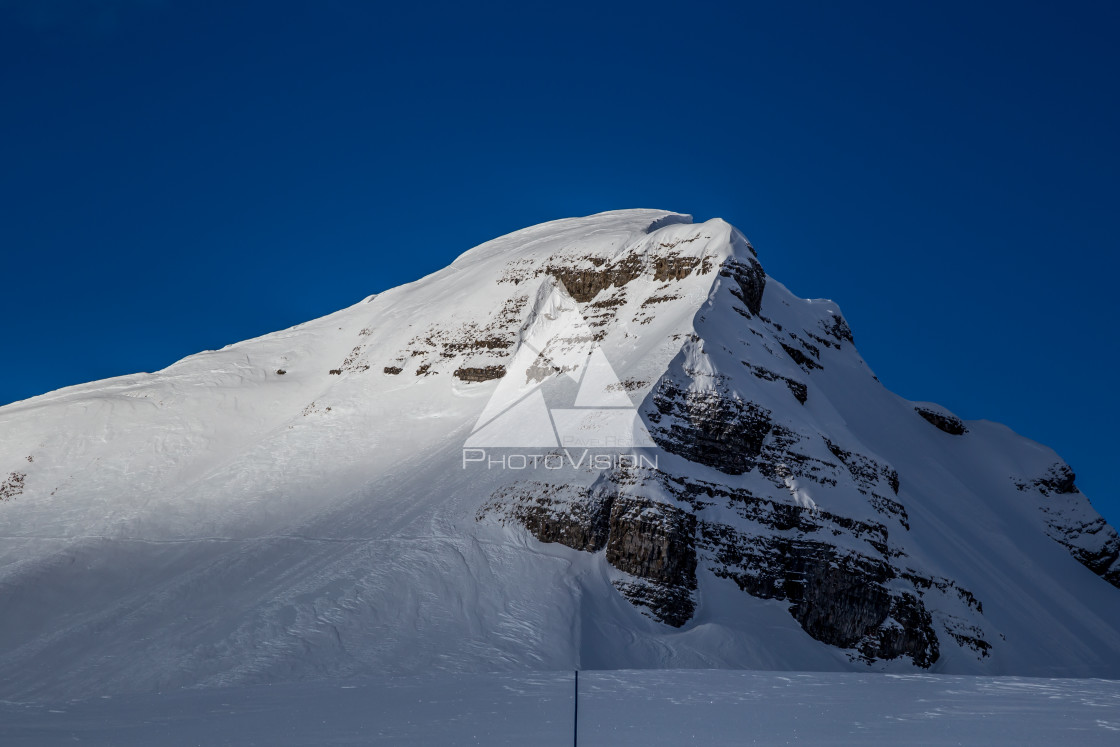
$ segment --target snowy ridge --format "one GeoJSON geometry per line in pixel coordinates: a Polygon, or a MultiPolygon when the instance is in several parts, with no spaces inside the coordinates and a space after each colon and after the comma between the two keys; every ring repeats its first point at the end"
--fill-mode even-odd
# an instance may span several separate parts
{"type": "Polygon", "coordinates": [[[719,218],[695,225],[687,215],[634,209],[542,224],[482,244],[437,273],[297,327],[184,359],[163,371],[83,384],[0,409],[0,697],[77,694],[388,673],[594,668],[711,667],[1120,677],[1120,540],[1074,485],[1072,471],[1050,450],[987,421],[963,421],[937,405],[909,402],[884,389],[863,360],[835,303],[799,299],[765,273],[744,236],[719,218]],[[550,412],[572,407],[592,348],[610,365],[602,396],[626,394],[654,442],[657,468],[614,461],[607,468],[499,469],[464,461],[464,447],[500,387],[539,391],[550,412]],[[578,314],[584,326],[534,342],[533,331],[563,313],[578,314]]]}

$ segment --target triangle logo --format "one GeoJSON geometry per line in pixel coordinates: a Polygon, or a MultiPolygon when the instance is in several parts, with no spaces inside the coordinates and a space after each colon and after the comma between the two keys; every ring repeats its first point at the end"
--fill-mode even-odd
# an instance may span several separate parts
{"type": "Polygon", "coordinates": [[[656,446],[578,307],[560,280],[550,277],[538,288],[531,320],[522,330],[522,338],[511,362],[463,447],[505,447],[550,448],[574,446],[631,448],[656,446]],[[578,386],[572,406],[567,408],[549,408],[544,397],[543,385],[567,380],[578,386]]]}

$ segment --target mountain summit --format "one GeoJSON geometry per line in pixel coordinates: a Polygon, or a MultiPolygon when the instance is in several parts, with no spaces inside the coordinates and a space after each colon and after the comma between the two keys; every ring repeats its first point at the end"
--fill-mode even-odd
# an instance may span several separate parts
{"type": "Polygon", "coordinates": [[[1120,677],[1120,540],[1075,486],[1073,472],[1053,451],[988,421],[964,421],[936,404],[908,401],[886,390],[866,364],[836,303],[798,298],[764,272],[752,245],[730,224],[662,211],[628,210],[542,224],[476,246],[443,270],[308,324],[181,360],[164,370],[77,386],[0,408],[0,698],[60,696],[397,672],[597,668],[708,667],[1120,677]]]}

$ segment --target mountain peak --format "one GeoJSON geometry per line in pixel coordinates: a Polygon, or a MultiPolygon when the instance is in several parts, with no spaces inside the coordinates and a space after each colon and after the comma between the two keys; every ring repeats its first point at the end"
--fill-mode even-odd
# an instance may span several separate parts
{"type": "Polygon", "coordinates": [[[583,244],[591,237],[597,235],[608,240],[594,242],[630,246],[642,237],[668,226],[693,224],[692,215],[653,209],[628,209],[602,212],[583,217],[559,219],[531,226],[491,240],[469,250],[458,257],[452,265],[482,261],[503,253],[535,255],[545,248],[562,251],[567,243],[583,244]]]}
{"type": "Polygon", "coordinates": [[[873,377],[835,303],[800,299],[764,272],[745,236],[725,221],[651,210],[625,210],[541,224],[482,244],[437,273],[297,327],[185,359],[154,375],[120,377],[0,408],[0,605],[0,698],[255,681],[388,671],[672,667],[735,667],[1120,676],[1120,539],[1077,489],[1072,472],[1052,451],[985,421],[962,421],[943,407],[899,398],[873,377]]]}

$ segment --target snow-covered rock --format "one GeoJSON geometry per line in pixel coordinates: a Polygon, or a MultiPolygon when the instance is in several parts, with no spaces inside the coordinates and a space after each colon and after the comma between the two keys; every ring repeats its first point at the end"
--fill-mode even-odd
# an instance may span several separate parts
{"type": "Polygon", "coordinates": [[[799,299],[763,271],[752,245],[730,224],[660,211],[628,210],[542,224],[475,247],[442,271],[305,325],[184,359],[164,370],[72,387],[0,409],[0,696],[57,695],[389,673],[630,667],[719,667],[1120,677],[1120,540],[1074,485],[1072,470],[1050,450],[987,421],[964,421],[938,405],[905,401],[883,387],[856,350],[853,334],[834,302],[799,299]]]}

